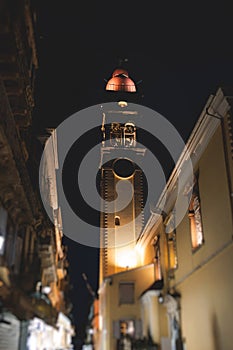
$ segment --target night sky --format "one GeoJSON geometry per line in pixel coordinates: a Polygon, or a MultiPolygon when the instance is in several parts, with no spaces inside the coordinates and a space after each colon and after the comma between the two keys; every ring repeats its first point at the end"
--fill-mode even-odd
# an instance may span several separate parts
{"type": "MultiPolygon", "coordinates": [[[[233,24],[229,1],[223,2],[204,1],[199,7],[196,2],[150,2],[120,1],[83,2],[74,1],[60,2],[43,0],[34,2],[37,9],[37,42],[39,61],[36,84],[36,105],[33,118],[35,134],[43,133],[45,128],[56,127],[64,120],[74,113],[87,107],[103,102],[105,79],[109,79],[121,58],[128,58],[125,66],[130,76],[138,85],[142,94],[142,104],[159,112],[175,126],[185,141],[188,137],[210,94],[214,94],[219,86],[233,86],[233,47],[232,42],[233,24]]],[[[82,277],[82,272],[86,274],[94,291],[98,290],[98,250],[79,245],[65,237],[63,242],[69,246],[69,270],[73,286],[72,293],[73,313],[77,329],[77,344],[81,342],[91,298],[82,277]]]]}

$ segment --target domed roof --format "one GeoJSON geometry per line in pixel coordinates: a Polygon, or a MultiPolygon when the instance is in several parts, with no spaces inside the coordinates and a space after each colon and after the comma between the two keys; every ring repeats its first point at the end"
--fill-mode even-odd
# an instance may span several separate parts
{"type": "Polygon", "coordinates": [[[121,68],[116,68],[118,69],[115,69],[112,75],[112,77],[118,76],[123,75],[121,76],[129,77],[129,75],[127,71],[125,69],[121,68]]]}
{"type": "Polygon", "coordinates": [[[132,92],[136,92],[136,87],[134,81],[130,78],[128,73],[125,69],[121,68],[116,68],[118,69],[115,69],[112,75],[112,78],[108,81],[105,89],[111,91],[117,91],[132,92]]]}

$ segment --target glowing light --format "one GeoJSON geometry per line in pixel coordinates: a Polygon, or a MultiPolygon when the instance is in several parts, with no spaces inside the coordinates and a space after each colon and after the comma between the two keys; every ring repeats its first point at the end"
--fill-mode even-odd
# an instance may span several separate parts
{"type": "Polygon", "coordinates": [[[143,263],[144,257],[144,249],[141,245],[137,244],[135,248],[136,253],[137,257],[137,261],[139,265],[143,263]]]}
{"type": "Polygon", "coordinates": [[[121,108],[122,106],[122,108],[127,106],[128,105],[126,101],[119,101],[118,104],[121,108]]]}
{"type": "Polygon", "coordinates": [[[51,287],[50,286],[46,286],[42,288],[42,292],[46,294],[49,294],[51,291],[51,287]]]}
{"type": "Polygon", "coordinates": [[[117,264],[119,267],[126,268],[131,268],[136,267],[137,263],[136,252],[134,251],[130,251],[127,249],[122,249],[122,251],[120,250],[117,255],[117,264]]]}
{"type": "Polygon", "coordinates": [[[2,236],[0,236],[0,251],[4,250],[3,249],[5,238],[2,236]]]}

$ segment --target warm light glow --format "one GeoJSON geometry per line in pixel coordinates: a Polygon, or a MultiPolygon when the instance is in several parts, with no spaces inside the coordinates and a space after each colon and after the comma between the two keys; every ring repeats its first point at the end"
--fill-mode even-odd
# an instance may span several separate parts
{"type": "Polygon", "coordinates": [[[190,225],[192,246],[194,250],[195,249],[199,247],[203,244],[203,236],[202,223],[200,207],[199,199],[197,195],[193,195],[193,196],[190,203],[189,214],[190,225]]]}
{"type": "Polygon", "coordinates": [[[126,101],[119,101],[118,104],[121,108],[122,106],[122,108],[127,106],[128,105],[126,101]]]}
{"type": "Polygon", "coordinates": [[[160,261],[159,260],[155,260],[155,280],[157,281],[162,279],[162,274],[160,261]]]}
{"type": "Polygon", "coordinates": [[[139,265],[143,264],[144,258],[144,249],[141,245],[137,244],[135,248],[137,259],[137,264],[139,265]]]}
{"type": "Polygon", "coordinates": [[[174,241],[173,240],[169,240],[168,243],[169,260],[169,268],[171,269],[175,269],[177,266],[177,257],[175,251],[174,245],[174,241]]]}
{"type": "Polygon", "coordinates": [[[4,241],[5,241],[4,237],[2,236],[0,236],[0,251],[3,250],[4,241]]]}
{"type": "Polygon", "coordinates": [[[124,268],[131,268],[136,267],[137,263],[136,252],[133,250],[126,249],[122,249],[122,251],[118,252],[117,253],[117,266],[124,268]]]}
{"type": "Polygon", "coordinates": [[[102,315],[99,315],[99,330],[102,331],[103,325],[103,320],[102,315]]]}
{"type": "Polygon", "coordinates": [[[193,191],[191,195],[189,206],[188,214],[190,225],[191,240],[193,251],[193,252],[201,246],[204,242],[203,230],[202,223],[201,206],[199,194],[198,173],[197,173],[194,179],[193,187],[193,191]]]}

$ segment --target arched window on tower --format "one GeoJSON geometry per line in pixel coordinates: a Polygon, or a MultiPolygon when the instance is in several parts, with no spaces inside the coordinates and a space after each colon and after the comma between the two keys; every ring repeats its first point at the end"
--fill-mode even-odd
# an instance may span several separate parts
{"type": "Polygon", "coordinates": [[[120,217],[119,216],[115,216],[115,226],[120,226],[120,217]]]}
{"type": "Polygon", "coordinates": [[[124,129],[124,146],[127,147],[135,147],[136,145],[136,128],[134,124],[130,122],[126,123],[125,122],[124,129]]]}
{"type": "Polygon", "coordinates": [[[111,124],[110,137],[110,142],[113,147],[118,147],[122,145],[122,133],[121,124],[119,123],[113,123],[111,124]]]}

